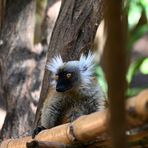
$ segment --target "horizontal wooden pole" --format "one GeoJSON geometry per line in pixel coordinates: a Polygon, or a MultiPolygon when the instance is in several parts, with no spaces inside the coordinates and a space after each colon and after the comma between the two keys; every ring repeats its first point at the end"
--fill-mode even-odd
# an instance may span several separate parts
{"type": "MultiPolygon", "coordinates": [[[[65,124],[55,127],[51,129],[45,130],[38,134],[35,138],[35,140],[40,141],[58,142],[61,143],[65,144],[69,144],[74,143],[72,142],[76,140],[79,141],[83,143],[90,141],[108,131],[108,127],[109,113],[107,109],[104,111],[100,112],[96,112],[89,115],[85,115],[80,117],[76,120],[74,122],[65,124]]],[[[148,119],[148,89],[143,91],[138,95],[127,100],[126,106],[127,118],[128,127],[132,128],[135,127],[143,125],[148,119]]],[[[23,137],[25,138],[15,139],[9,139],[5,141],[3,141],[0,148],[26,148],[26,143],[31,141],[34,140],[30,137],[23,137]]]]}

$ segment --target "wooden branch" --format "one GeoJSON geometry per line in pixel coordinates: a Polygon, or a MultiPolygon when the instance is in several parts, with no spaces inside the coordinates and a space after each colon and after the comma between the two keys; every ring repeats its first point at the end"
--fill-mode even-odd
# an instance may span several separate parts
{"type": "MultiPolygon", "coordinates": [[[[109,135],[103,135],[105,136],[101,136],[97,137],[96,141],[90,145],[89,144],[89,148],[90,148],[99,147],[97,148],[104,147],[109,147],[109,144],[111,147],[112,143],[111,137],[107,136],[109,135]]],[[[148,138],[148,128],[144,131],[138,132],[137,134],[129,135],[127,137],[130,144],[130,145],[134,145],[135,142],[138,141],[142,141],[142,139],[147,138],[148,138]]],[[[138,146],[140,144],[135,145],[138,146]]]]}
{"type": "Polygon", "coordinates": [[[38,141],[34,140],[34,141],[29,142],[26,144],[27,148],[67,148],[68,145],[63,144],[55,142],[40,141],[38,141]]]}
{"type": "MultiPolygon", "coordinates": [[[[109,114],[108,110],[107,110],[100,112],[96,112],[89,115],[82,116],[76,120],[74,122],[65,124],[55,127],[51,129],[45,130],[38,134],[35,138],[35,140],[40,141],[57,142],[65,144],[71,144],[75,141],[77,141],[83,143],[88,142],[95,139],[96,137],[100,136],[108,130],[108,124],[109,114]]],[[[148,115],[147,111],[148,107],[148,89],[143,91],[138,95],[137,96],[132,98],[127,101],[126,109],[128,125],[131,127],[129,128],[137,127],[144,124],[148,121],[148,115]]],[[[32,141],[32,137],[23,137],[25,138],[17,139],[9,139],[3,142],[2,143],[0,148],[26,148],[26,143],[32,141]]]]}
{"type": "Polygon", "coordinates": [[[148,89],[147,89],[143,91],[136,96],[132,98],[127,100],[126,107],[127,112],[128,110],[127,117],[127,118],[129,125],[132,125],[136,127],[137,126],[141,124],[143,124],[144,121],[148,120],[148,89]]]}

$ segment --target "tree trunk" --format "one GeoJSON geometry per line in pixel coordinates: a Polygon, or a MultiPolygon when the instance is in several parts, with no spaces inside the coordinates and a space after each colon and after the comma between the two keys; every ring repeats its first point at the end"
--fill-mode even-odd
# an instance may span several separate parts
{"type": "Polygon", "coordinates": [[[108,84],[108,96],[110,104],[109,107],[111,116],[110,121],[110,131],[112,138],[112,143],[114,148],[126,148],[127,146],[127,141],[125,133],[126,126],[125,113],[125,102],[126,82],[126,48],[125,44],[126,38],[126,30],[124,17],[122,7],[123,9],[123,5],[124,1],[105,0],[105,4],[108,4],[108,7],[106,7],[104,15],[105,21],[106,41],[104,52],[105,73],[108,84]]]}
{"type": "Polygon", "coordinates": [[[0,74],[2,82],[3,97],[5,98],[6,102],[6,106],[7,112],[4,124],[1,133],[1,138],[6,138],[15,137],[30,129],[34,115],[31,106],[31,98],[30,91],[32,88],[32,80],[33,82],[32,74],[35,67],[35,60],[36,54],[32,52],[33,44],[33,39],[35,19],[35,0],[7,0],[6,2],[5,19],[2,30],[0,36],[0,40],[3,42],[0,46],[0,66],[1,72],[0,74]]]}
{"type": "MultiPolygon", "coordinates": [[[[93,46],[94,39],[96,32],[97,28],[101,21],[103,16],[102,12],[103,4],[103,0],[63,0],[61,6],[60,12],[53,31],[50,42],[47,60],[48,61],[55,55],[60,54],[64,60],[65,61],[78,59],[80,55],[81,52],[87,53],[93,46]]],[[[34,125],[36,127],[38,123],[40,115],[40,111],[42,107],[45,97],[46,97],[49,85],[49,76],[50,74],[46,69],[45,72],[42,88],[39,102],[34,125]]]]}
{"type": "Polygon", "coordinates": [[[61,0],[48,0],[48,1],[45,14],[41,28],[42,30],[41,29],[42,35],[41,34],[42,42],[42,43],[47,50],[46,50],[47,52],[48,48],[51,37],[52,32],[57,18],[60,8],[61,4],[61,0]]]}

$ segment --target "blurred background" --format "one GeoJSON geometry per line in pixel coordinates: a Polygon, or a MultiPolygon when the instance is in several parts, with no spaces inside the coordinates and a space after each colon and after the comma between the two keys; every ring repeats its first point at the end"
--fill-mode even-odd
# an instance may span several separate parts
{"type": "MultiPolygon", "coordinates": [[[[126,78],[127,78],[128,88],[126,94],[127,97],[133,96],[142,90],[148,87],[148,0],[127,0],[124,5],[125,15],[125,19],[126,17],[128,31],[127,36],[127,50],[128,54],[127,65],[128,68],[126,78]]],[[[34,40],[35,47],[34,48],[34,52],[39,53],[37,54],[43,53],[43,45],[49,45],[51,34],[57,17],[60,9],[61,1],[59,0],[37,0],[36,13],[35,37],[34,40]]],[[[102,55],[105,41],[104,30],[104,22],[103,19],[97,31],[94,43],[94,49],[93,49],[96,53],[96,62],[99,64],[96,64],[96,74],[99,82],[105,92],[107,92],[107,86],[104,74],[102,59],[102,55]]],[[[41,82],[43,77],[46,58],[45,53],[46,55],[47,48],[44,48],[44,55],[42,61],[38,66],[38,70],[36,72],[39,76],[38,89],[31,94],[34,99],[34,103],[32,107],[35,113],[37,103],[38,101],[41,88],[41,82]]],[[[0,97],[0,129],[2,127],[6,113],[5,108],[5,103],[4,98],[0,97]]]]}
{"type": "MultiPolygon", "coordinates": [[[[148,88],[148,1],[146,0],[127,0],[125,4],[125,16],[127,20],[127,26],[128,30],[127,35],[127,53],[128,57],[127,62],[128,71],[126,76],[128,85],[127,93],[127,97],[129,97],[135,95],[139,92],[145,88],[148,88]]],[[[95,44],[95,48],[98,52],[98,56],[102,56],[102,51],[105,40],[105,38],[103,32],[104,25],[102,20],[101,26],[100,24],[96,35],[95,44]]],[[[107,90],[107,86],[104,78],[104,74],[103,70],[99,65],[96,69],[96,71],[98,76],[98,80],[104,89],[106,92],[107,90]]]]}

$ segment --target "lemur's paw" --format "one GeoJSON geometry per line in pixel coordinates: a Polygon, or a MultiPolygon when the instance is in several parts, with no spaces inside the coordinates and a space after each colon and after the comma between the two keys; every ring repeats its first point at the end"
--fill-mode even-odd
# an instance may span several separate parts
{"type": "Polygon", "coordinates": [[[37,134],[41,132],[41,131],[46,129],[46,128],[42,126],[38,126],[40,127],[35,128],[32,133],[32,138],[34,139],[37,134]]]}

